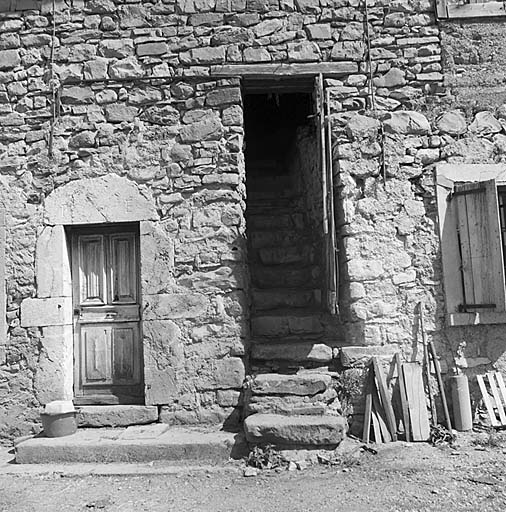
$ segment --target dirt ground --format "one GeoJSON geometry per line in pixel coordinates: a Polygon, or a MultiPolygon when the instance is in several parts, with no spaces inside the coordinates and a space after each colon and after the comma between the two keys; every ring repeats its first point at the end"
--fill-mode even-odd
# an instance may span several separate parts
{"type": "Polygon", "coordinates": [[[269,470],[259,470],[256,476],[244,477],[245,463],[235,463],[226,467],[203,470],[182,469],[173,474],[164,474],[164,467],[153,464],[153,474],[106,476],[75,475],[61,466],[52,472],[43,474],[0,474],[0,512],[73,511],[85,512],[142,511],[235,511],[348,511],[500,511],[506,508],[506,434],[483,433],[460,437],[455,445],[435,447],[425,444],[392,443],[378,446],[378,454],[361,449],[362,443],[350,441],[331,459],[332,465],[292,463],[290,472],[286,467],[269,470]]]}

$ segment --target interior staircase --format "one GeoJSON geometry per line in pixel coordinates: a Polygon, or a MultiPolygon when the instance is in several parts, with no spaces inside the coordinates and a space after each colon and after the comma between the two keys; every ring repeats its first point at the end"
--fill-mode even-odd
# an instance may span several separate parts
{"type": "Polygon", "coordinates": [[[251,283],[251,347],[250,360],[253,377],[246,403],[245,433],[249,442],[255,444],[273,444],[284,447],[325,447],[337,445],[342,439],[346,430],[346,422],[340,415],[340,406],[327,366],[332,362],[333,352],[329,340],[330,333],[328,316],[323,310],[321,302],[322,269],[319,233],[308,217],[305,199],[289,175],[256,178],[253,186],[249,185],[247,209],[248,249],[251,283]]]}

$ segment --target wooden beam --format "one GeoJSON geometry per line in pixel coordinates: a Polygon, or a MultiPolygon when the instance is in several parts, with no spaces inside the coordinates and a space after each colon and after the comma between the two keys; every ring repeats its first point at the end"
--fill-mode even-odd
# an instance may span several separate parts
{"type": "Polygon", "coordinates": [[[284,64],[282,63],[274,64],[241,64],[219,65],[211,66],[210,73],[211,77],[231,77],[235,76],[242,77],[269,77],[273,79],[278,79],[290,77],[296,78],[303,76],[315,76],[322,73],[326,77],[341,76],[358,72],[358,63],[349,61],[343,61],[339,62],[303,63],[284,64]]]}
{"type": "Polygon", "coordinates": [[[400,394],[400,398],[402,413],[404,427],[405,433],[405,440],[409,443],[411,439],[410,432],[410,427],[409,416],[405,384],[404,375],[402,371],[402,367],[400,354],[396,352],[395,357],[398,375],[398,382],[400,394]]]}

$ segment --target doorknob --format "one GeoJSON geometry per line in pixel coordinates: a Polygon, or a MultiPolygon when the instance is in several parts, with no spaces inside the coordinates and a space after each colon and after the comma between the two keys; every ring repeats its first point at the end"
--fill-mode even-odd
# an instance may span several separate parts
{"type": "Polygon", "coordinates": [[[73,312],[75,316],[81,316],[81,309],[77,307],[75,307],[73,312]]]}

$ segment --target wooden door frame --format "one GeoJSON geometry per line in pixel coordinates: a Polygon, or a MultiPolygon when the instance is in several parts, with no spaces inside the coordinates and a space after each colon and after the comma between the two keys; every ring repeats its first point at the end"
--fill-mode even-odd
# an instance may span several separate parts
{"type": "MultiPolygon", "coordinates": [[[[83,395],[77,394],[81,387],[81,369],[82,363],[80,355],[81,348],[80,344],[81,340],[77,323],[76,308],[76,300],[80,295],[79,285],[80,281],[78,276],[80,271],[78,262],[74,256],[78,251],[77,243],[78,237],[82,235],[93,234],[107,235],[125,233],[133,233],[135,237],[136,275],[136,297],[139,308],[138,333],[139,337],[137,358],[139,366],[140,378],[140,387],[144,388],[144,366],[142,318],[141,273],[140,248],[140,226],[139,222],[92,224],[66,226],[66,232],[68,243],[71,269],[72,291],[72,303],[73,313],[72,317],[73,333],[73,394],[75,403],[81,405],[109,405],[130,404],[143,405],[145,400],[144,392],[141,400],[134,398],[130,400],[112,395],[103,395],[97,394],[83,395]]],[[[106,293],[110,293],[109,277],[105,274],[104,283],[108,282],[106,293]]],[[[104,263],[105,268],[108,264],[107,259],[104,263]]],[[[110,255],[108,249],[105,253],[110,255]]]]}

